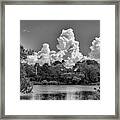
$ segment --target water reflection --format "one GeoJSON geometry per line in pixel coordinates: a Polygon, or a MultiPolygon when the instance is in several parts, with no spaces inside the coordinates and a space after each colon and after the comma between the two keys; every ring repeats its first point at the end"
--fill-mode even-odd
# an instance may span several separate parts
{"type": "Polygon", "coordinates": [[[65,85],[58,85],[60,86],[54,85],[34,85],[33,88],[33,92],[28,94],[21,94],[20,99],[23,100],[99,100],[100,98],[100,93],[99,86],[88,86],[72,85],[71,86],[65,85]]]}
{"type": "Polygon", "coordinates": [[[22,100],[29,100],[33,99],[33,96],[31,95],[21,95],[20,98],[22,100]]]}
{"type": "Polygon", "coordinates": [[[73,93],[75,92],[62,93],[58,92],[59,93],[44,93],[34,94],[28,95],[24,95],[20,97],[22,101],[23,100],[33,100],[31,99],[36,100],[99,100],[100,99],[99,95],[95,92],[91,91],[82,91],[80,92],[76,91],[78,92],[73,93]]]}
{"type": "Polygon", "coordinates": [[[65,100],[66,98],[66,93],[52,93],[50,94],[36,94],[34,97],[35,100],[65,100]]]}

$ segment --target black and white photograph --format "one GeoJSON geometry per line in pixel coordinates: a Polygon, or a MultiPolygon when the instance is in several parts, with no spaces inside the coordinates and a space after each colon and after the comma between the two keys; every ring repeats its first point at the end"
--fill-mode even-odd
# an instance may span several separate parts
{"type": "Polygon", "coordinates": [[[100,100],[100,20],[20,20],[20,100],[100,100]]]}

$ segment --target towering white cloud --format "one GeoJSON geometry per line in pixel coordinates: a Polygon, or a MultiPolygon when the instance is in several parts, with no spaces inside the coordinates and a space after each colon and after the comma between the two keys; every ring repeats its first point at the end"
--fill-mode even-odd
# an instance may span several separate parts
{"type": "Polygon", "coordinates": [[[57,38],[59,45],[58,43],[57,47],[60,51],[64,50],[68,50],[71,46],[72,47],[73,44],[74,46],[74,42],[75,40],[73,30],[71,28],[66,30],[63,29],[61,34],[59,38],[57,38]]]}
{"type": "Polygon", "coordinates": [[[100,58],[100,38],[96,37],[93,41],[92,44],[91,48],[90,46],[91,52],[90,51],[89,56],[90,58],[95,60],[99,62],[100,58]]]}
{"type": "Polygon", "coordinates": [[[70,66],[70,67],[74,65],[75,63],[83,58],[83,56],[79,51],[79,43],[80,42],[76,41],[75,40],[74,34],[72,29],[70,28],[71,29],[63,30],[62,31],[62,32],[59,38],[57,39],[59,44],[58,43],[57,48],[61,51],[63,52],[61,53],[65,53],[61,55],[63,55],[63,58],[66,62],[66,66],[70,66]]]}
{"type": "Polygon", "coordinates": [[[49,44],[45,43],[44,43],[42,48],[41,51],[39,51],[37,55],[38,61],[38,62],[41,66],[45,63],[48,63],[50,66],[50,53],[49,44]]]}

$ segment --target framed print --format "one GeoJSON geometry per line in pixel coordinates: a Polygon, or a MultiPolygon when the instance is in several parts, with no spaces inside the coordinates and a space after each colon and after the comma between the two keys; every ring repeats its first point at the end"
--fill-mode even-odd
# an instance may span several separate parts
{"type": "Polygon", "coordinates": [[[1,3],[1,51],[1,118],[4,119],[119,119],[119,42],[119,1],[109,1],[105,0],[97,1],[74,1],[67,1],[3,1],[1,3]]]}

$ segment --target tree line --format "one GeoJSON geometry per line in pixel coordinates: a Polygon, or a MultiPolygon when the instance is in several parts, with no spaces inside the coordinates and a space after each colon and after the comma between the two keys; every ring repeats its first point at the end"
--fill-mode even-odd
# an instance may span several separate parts
{"type": "MultiPolygon", "coordinates": [[[[30,65],[26,62],[27,63],[20,62],[20,85],[21,83],[20,90],[22,92],[31,92],[33,85],[33,84],[48,85],[88,85],[99,84],[100,82],[100,65],[97,61],[93,60],[87,60],[79,61],[71,68],[65,68],[64,65],[64,59],[62,62],[58,61],[56,61],[50,65],[49,66],[46,62],[44,65],[40,66],[39,63],[37,63],[34,65],[30,65]]],[[[25,52],[23,47],[21,47],[20,50],[20,56],[21,60],[25,60],[27,58],[27,54],[25,52]]]]}

